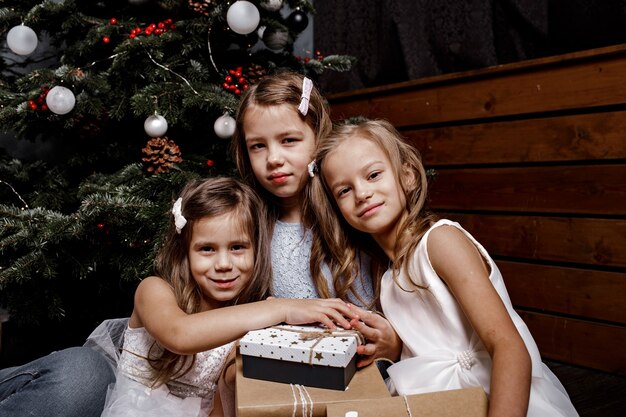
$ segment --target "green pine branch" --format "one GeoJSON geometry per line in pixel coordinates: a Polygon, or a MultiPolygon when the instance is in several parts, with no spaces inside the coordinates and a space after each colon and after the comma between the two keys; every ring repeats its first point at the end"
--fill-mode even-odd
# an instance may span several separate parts
{"type": "MultiPolygon", "coordinates": [[[[250,47],[260,41],[256,31],[240,36],[228,28],[226,13],[232,2],[225,0],[213,2],[206,15],[191,10],[186,0],[159,0],[149,8],[136,8],[126,2],[107,0],[100,2],[74,1],[4,0],[0,9],[0,34],[23,22],[40,35],[49,34],[52,47],[42,56],[8,56],[0,65],[0,130],[34,146],[49,146],[50,154],[41,160],[18,160],[0,148],[0,307],[8,308],[15,319],[26,324],[71,319],[92,314],[81,303],[79,289],[102,295],[103,316],[116,301],[110,295],[151,273],[152,261],[163,237],[172,202],[188,179],[219,175],[236,175],[227,140],[219,139],[213,130],[213,122],[225,112],[234,117],[241,96],[223,87],[230,70],[242,69],[241,78],[248,79],[247,69],[260,64],[266,74],[285,67],[314,76],[327,71],[347,71],[355,63],[354,57],[335,55],[305,61],[293,55],[293,43],[299,35],[279,12],[270,12],[260,7],[261,25],[288,33],[285,47],[278,51],[250,47]],[[143,150],[150,139],[142,127],[145,119],[156,112],[166,117],[169,127],[165,135],[179,147],[183,161],[169,167],[169,172],[153,175],[147,173],[143,150]],[[60,116],[45,109],[45,91],[60,84],[73,91],[77,103],[69,113],[60,116]],[[170,18],[175,27],[160,35],[146,35],[145,28],[170,18]],[[143,29],[139,35],[130,36],[135,28],[143,29]]],[[[314,14],[313,5],[307,0],[284,0],[292,9],[314,14]]]]}

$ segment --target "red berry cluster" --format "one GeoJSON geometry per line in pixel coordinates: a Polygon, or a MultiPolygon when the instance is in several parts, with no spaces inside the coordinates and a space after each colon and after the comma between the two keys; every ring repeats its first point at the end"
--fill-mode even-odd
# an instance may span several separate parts
{"type": "Polygon", "coordinates": [[[173,23],[171,18],[169,18],[156,24],[152,23],[143,29],[139,27],[132,29],[129,35],[129,38],[134,38],[139,35],[143,34],[147,36],[155,35],[159,36],[166,32],[170,30],[174,30],[176,27],[173,23]]]}
{"type": "MultiPolygon", "coordinates": [[[[316,50],[314,56],[315,54],[314,59],[321,62],[324,58],[324,57],[319,50],[316,50]]],[[[299,56],[296,56],[296,60],[301,61],[303,60],[306,63],[308,63],[311,59],[312,58],[306,57],[303,58],[299,56]]]]}
{"type": "Polygon", "coordinates": [[[243,76],[243,67],[240,66],[233,70],[232,69],[228,71],[228,75],[224,79],[224,81],[222,85],[224,89],[238,95],[249,88],[249,83],[247,79],[243,76]]]}
{"type": "MultiPolygon", "coordinates": [[[[105,35],[102,39],[103,43],[107,44],[110,43],[110,37],[106,36],[105,35]]],[[[113,17],[113,18],[110,19],[109,22],[111,25],[116,25],[117,23],[117,19],[113,17]]]]}
{"type": "Polygon", "coordinates": [[[48,107],[45,101],[47,95],[50,89],[46,86],[42,85],[41,88],[42,92],[40,94],[36,99],[32,99],[28,100],[28,105],[31,110],[35,111],[39,110],[44,112],[48,111],[48,107]]]}

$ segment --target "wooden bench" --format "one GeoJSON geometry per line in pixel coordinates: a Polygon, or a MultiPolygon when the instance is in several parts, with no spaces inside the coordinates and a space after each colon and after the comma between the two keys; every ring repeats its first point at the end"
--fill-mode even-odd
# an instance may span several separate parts
{"type": "Polygon", "coordinates": [[[514,305],[528,325],[544,358],[622,376],[626,375],[626,44],[460,73],[449,74],[329,96],[333,119],[362,115],[390,120],[421,152],[426,166],[434,171],[430,189],[430,207],[443,216],[459,221],[488,249],[501,269],[514,305]]]}

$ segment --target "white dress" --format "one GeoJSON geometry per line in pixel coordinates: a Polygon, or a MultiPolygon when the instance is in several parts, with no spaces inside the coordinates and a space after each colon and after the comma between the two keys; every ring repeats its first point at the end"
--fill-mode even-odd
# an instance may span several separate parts
{"type": "MultiPolygon", "coordinates": [[[[476,246],[488,264],[491,272],[489,278],[501,298],[526,345],[532,360],[532,378],[529,405],[527,416],[537,417],[552,416],[578,416],[562,384],[542,361],[537,347],[526,325],[513,308],[500,272],[494,262],[483,247],[457,223],[445,219],[437,221],[426,233],[416,248],[409,271],[414,280],[428,286],[428,290],[404,291],[394,282],[391,271],[385,272],[381,284],[381,305],[384,313],[404,343],[400,361],[387,369],[398,394],[403,395],[481,386],[489,394],[491,367],[491,358],[454,297],[432,268],[427,251],[428,236],[433,229],[442,225],[451,225],[461,230],[476,246]]],[[[398,280],[405,289],[411,289],[404,272],[398,274],[398,280]]]]}
{"type": "Polygon", "coordinates": [[[181,377],[157,388],[151,388],[150,365],[146,358],[155,339],[143,327],[137,328],[127,327],[124,336],[123,349],[118,361],[116,381],[109,389],[102,417],[150,417],[154,416],[189,417],[208,416],[212,410],[218,380],[230,353],[234,346],[233,342],[205,352],[198,353],[192,369],[181,377]]]}

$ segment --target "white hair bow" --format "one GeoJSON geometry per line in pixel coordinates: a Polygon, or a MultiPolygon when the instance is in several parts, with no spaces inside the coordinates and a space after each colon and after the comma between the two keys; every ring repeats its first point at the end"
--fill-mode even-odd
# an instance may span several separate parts
{"type": "Polygon", "coordinates": [[[186,225],[187,221],[182,214],[182,199],[183,198],[179,197],[174,204],[172,209],[172,213],[174,216],[175,225],[177,234],[180,234],[184,226],[186,225]]]}
{"type": "Polygon", "coordinates": [[[304,76],[303,82],[301,100],[298,110],[303,116],[307,116],[309,106],[310,96],[313,86],[312,81],[308,78],[304,76]]]}
{"type": "Polygon", "coordinates": [[[317,172],[317,167],[316,160],[312,160],[307,166],[307,170],[310,177],[313,178],[315,175],[316,170],[317,172]]]}

